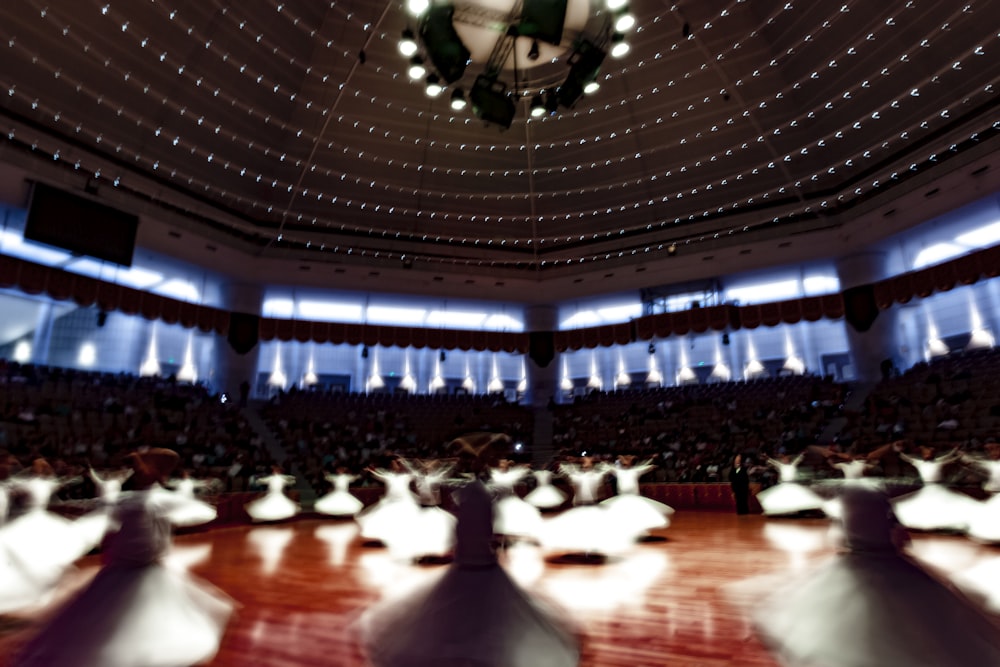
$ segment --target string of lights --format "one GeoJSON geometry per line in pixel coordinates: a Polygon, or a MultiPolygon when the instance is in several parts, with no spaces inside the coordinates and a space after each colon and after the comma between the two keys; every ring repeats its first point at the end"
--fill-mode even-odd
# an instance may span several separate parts
{"type": "MultiPolygon", "coordinates": [[[[522,141],[464,143],[450,136],[449,125],[467,127],[470,119],[354,89],[350,96],[403,117],[398,125],[370,121],[354,107],[331,118],[334,131],[320,137],[314,127],[329,111],[315,91],[322,83],[337,86],[336,70],[308,65],[230,7],[221,14],[265,54],[271,54],[314,83],[291,88],[250,65],[158,0],[150,4],[204,49],[203,57],[223,64],[261,92],[249,97],[207,68],[158,47],[126,5],[103,5],[100,19],[120,28],[121,42],[163,68],[160,76],[130,65],[122,54],[104,48],[71,17],[40,6],[37,17],[88,61],[102,63],[115,86],[75,74],[76,69],[41,52],[13,28],[0,28],[8,53],[36,72],[41,86],[3,76],[7,107],[59,128],[60,132],[192,191],[204,193],[253,217],[239,228],[266,236],[268,223],[289,219],[281,243],[400,256],[404,252],[363,247],[363,239],[386,239],[443,247],[546,248],[541,263],[602,261],[621,254],[586,251],[587,242],[635,237],[639,243],[619,253],[658,251],[665,244],[645,242],[653,231],[671,244],[735,234],[846,204],[928,165],[960,143],[995,128],[988,118],[961,123],[975,109],[995,103],[995,66],[987,64],[998,36],[988,32],[956,49],[954,33],[975,25],[983,2],[948,7],[937,26],[918,35],[911,48],[886,53],[879,48],[905,25],[902,13],[928,10],[932,3],[911,2],[901,9],[887,8],[885,17],[823,61],[774,87],[767,79],[787,68],[839,22],[851,21],[852,9],[845,3],[767,61],[698,98],[674,94],[745,56],[748,44],[769,30],[781,31],[791,24],[794,8],[776,7],[738,41],[719,44],[708,38],[731,22],[747,19],[742,2],[734,2],[668,45],[651,29],[678,17],[673,6],[634,29],[636,61],[600,77],[604,84],[645,69],[666,69],[690,40],[705,39],[715,60],[662,79],[661,83],[598,96],[559,115],[517,120],[553,126],[554,132],[527,147],[539,155],[532,168],[479,166],[477,155],[501,154],[514,164],[526,147],[522,141]],[[790,96],[808,103],[763,125],[780,150],[774,158],[758,149],[766,135],[745,133],[750,116],[766,118],[790,96]],[[801,205],[777,205],[751,224],[731,225],[721,218],[784,199],[792,190],[806,193],[801,205]],[[608,118],[623,120],[622,108],[652,100],[663,112],[610,130],[608,118]],[[48,90],[63,88],[88,108],[105,109],[105,122],[80,109],[47,103],[48,90]],[[374,138],[389,145],[431,146],[426,162],[371,149],[374,138]],[[559,136],[562,118],[594,117],[593,131],[559,136]],[[707,113],[735,91],[742,91],[747,105],[722,116],[707,113]],[[322,148],[302,187],[296,189],[293,174],[307,164],[307,148],[316,141],[322,148]],[[946,39],[950,57],[929,69],[921,54],[931,52],[946,39]],[[434,130],[427,138],[407,131],[408,122],[431,117],[434,130]],[[414,170],[436,177],[419,190],[406,184],[414,170]],[[270,201],[266,190],[294,195],[292,207],[270,201]],[[929,113],[927,98],[947,89],[948,101],[929,113]],[[191,95],[173,96],[168,73],[191,95]],[[542,185],[527,193],[522,183],[529,173],[542,185]],[[280,127],[285,144],[258,128],[280,127]],[[470,155],[468,166],[455,166],[452,153],[470,155]],[[792,167],[793,179],[776,174],[779,163],[792,167]],[[474,182],[489,176],[493,190],[483,192],[474,182]],[[826,81],[831,78],[847,83],[833,94],[826,81]],[[539,202],[539,214],[527,214],[527,201],[539,202]],[[290,113],[275,116],[278,100],[290,113]],[[656,142],[669,128],[671,143],[656,142]],[[738,167],[721,176],[722,163],[738,167]],[[135,127],[145,139],[135,144],[135,127]]],[[[282,3],[270,7],[299,30],[316,31],[282,3]]],[[[358,55],[355,51],[323,38],[316,40],[346,63],[358,55]]],[[[365,32],[374,26],[333,2],[339,17],[365,32]]],[[[397,82],[400,73],[369,58],[367,66],[389,82],[397,82]]],[[[427,260],[474,266],[478,259],[428,254],[427,260]]],[[[73,151],[49,140],[52,157],[63,162],[73,151]]],[[[8,139],[38,143],[12,123],[8,139]]],[[[83,170],[93,158],[82,151],[72,164],[83,170]]],[[[377,39],[389,43],[395,34],[386,29],[377,39]]],[[[485,260],[518,267],[526,261],[485,260]]],[[[522,95],[526,111],[537,92],[522,95]]],[[[108,180],[108,167],[91,172],[108,180]]]]}

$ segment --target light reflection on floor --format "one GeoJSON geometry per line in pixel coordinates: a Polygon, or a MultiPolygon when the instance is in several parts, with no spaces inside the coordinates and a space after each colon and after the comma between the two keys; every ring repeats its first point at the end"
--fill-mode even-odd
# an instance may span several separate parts
{"type": "Polygon", "coordinates": [[[342,567],[346,562],[348,547],[359,532],[359,527],[355,522],[342,523],[327,523],[317,526],[313,535],[328,546],[329,564],[336,568],[342,567]]]}
{"type": "Polygon", "coordinates": [[[263,574],[270,576],[278,572],[285,550],[295,535],[295,529],[290,526],[267,526],[251,528],[246,535],[247,541],[261,560],[263,574]]]}

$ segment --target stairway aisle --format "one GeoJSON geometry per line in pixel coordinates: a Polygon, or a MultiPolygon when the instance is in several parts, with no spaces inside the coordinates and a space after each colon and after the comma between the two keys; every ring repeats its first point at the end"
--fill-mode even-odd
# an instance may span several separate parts
{"type": "MultiPolygon", "coordinates": [[[[261,416],[256,406],[249,406],[242,409],[242,414],[256,434],[260,437],[265,445],[270,456],[276,461],[285,461],[288,457],[284,448],[266,422],[261,416]]],[[[303,473],[294,466],[288,472],[296,477],[296,483],[293,488],[298,492],[300,505],[304,508],[311,508],[317,498],[314,489],[307,482],[303,473]]]]}

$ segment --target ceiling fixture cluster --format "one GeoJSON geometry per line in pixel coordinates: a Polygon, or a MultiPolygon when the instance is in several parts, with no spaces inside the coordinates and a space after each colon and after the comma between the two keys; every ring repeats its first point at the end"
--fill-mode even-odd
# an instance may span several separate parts
{"type": "Polygon", "coordinates": [[[403,30],[398,46],[401,54],[408,59],[408,74],[411,80],[422,83],[428,97],[438,97],[451,86],[450,107],[458,112],[470,106],[474,115],[487,123],[509,129],[516,114],[519,101],[526,100],[528,116],[535,118],[554,115],[561,108],[572,108],[582,96],[594,94],[600,87],[598,76],[606,55],[621,59],[630,49],[625,35],[637,25],[626,0],[514,0],[508,12],[475,0],[457,1],[406,0],[406,9],[415,19],[417,27],[403,30]],[[586,5],[587,21],[569,26],[567,11],[571,3],[586,5]],[[483,68],[467,76],[469,65],[481,64],[483,68]],[[462,33],[472,38],[468,47],[462,33]]]}

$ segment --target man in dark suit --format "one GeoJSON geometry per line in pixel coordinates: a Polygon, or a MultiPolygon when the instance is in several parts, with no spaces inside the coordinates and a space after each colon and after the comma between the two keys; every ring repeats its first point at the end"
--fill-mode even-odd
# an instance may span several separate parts
{"type": "Polygon", "coordinates": [[[734,459],[733,466],[729,475],[729,479],[736,506],[736,514],[743,515],[749,514],[749,478],[747,470],[743,463],[741,454],[737,454],[734,459]]]}

